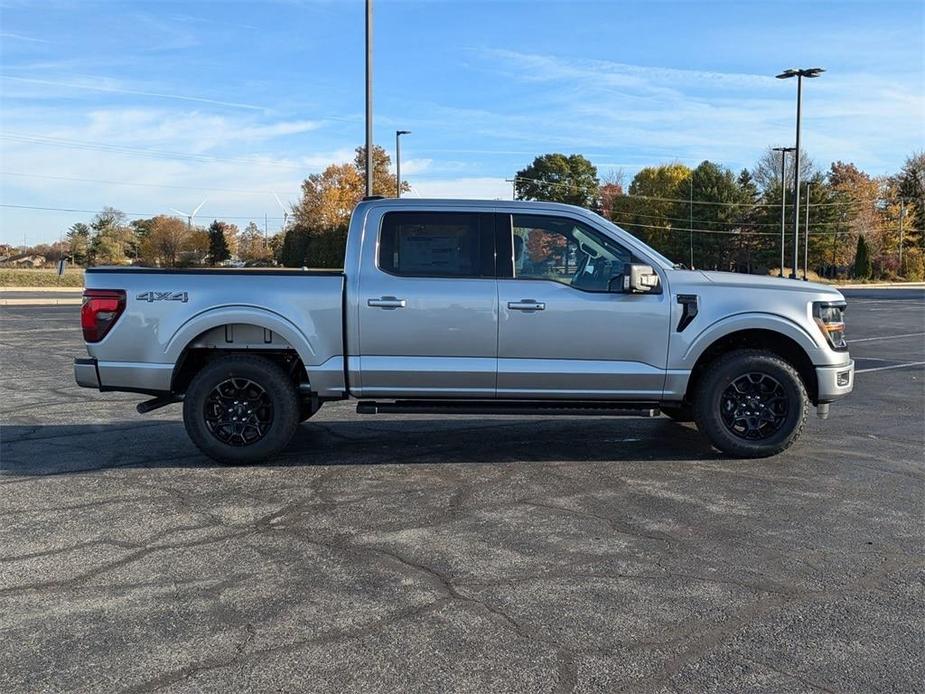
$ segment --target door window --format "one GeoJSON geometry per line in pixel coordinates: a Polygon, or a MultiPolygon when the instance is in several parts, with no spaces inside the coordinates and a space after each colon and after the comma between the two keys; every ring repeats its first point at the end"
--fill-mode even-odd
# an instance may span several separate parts
{"type": "Polygon", "coordinates": [[[623,273],[624,265],[634,260],[630,252],[602,233],[576,220],[563,217],[540,215],[515,215],[513,217],[513,277],[519,279],[540,279],[556,281],[585,291],[608,292],[611,279],[623,273]]]}
{"type": "Polygon", "coordinates": [[[491,215],[472,213],[393,212],[384,215],[380,236],[378,261],[380,270],[396,275],[415,277],[495,277],[494,259],[495,255],[491,215]]]}

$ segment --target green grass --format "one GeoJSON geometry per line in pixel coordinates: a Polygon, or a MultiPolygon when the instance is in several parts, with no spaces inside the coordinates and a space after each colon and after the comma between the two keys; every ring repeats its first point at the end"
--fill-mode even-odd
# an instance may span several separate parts
{"type": "Polygon", "coordinates": [[[1,268],[0,273],[0,287],[82,287],[84,279],[84,270],[79,268],[71,268],[65,271],[64,275],[59,277],[55,269],[33,269],[1,268]]]}

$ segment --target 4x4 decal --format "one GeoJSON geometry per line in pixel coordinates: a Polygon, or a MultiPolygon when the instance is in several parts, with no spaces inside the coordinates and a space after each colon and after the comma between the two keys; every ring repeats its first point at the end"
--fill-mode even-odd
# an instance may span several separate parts
{"type": "Polygon", "coordinates": [[[177,301],[185,303],[188,301],[188,292],[164,292],[148,291],[140,294],[136,296],[136,300],[149,302],[149,303],[157,301],[177,301]]]}

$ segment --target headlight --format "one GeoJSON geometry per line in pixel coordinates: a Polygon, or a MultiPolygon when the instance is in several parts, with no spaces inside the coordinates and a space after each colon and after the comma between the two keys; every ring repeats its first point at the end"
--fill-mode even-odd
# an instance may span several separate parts
{"type": "Polygon", "coordinates": [[[847,344],[845,340],[845,327],[843,315],[847,305],[843,302],[813,302],[813,316],[815,321],[833,349],[837,351],[847,350],[847,344]]]}

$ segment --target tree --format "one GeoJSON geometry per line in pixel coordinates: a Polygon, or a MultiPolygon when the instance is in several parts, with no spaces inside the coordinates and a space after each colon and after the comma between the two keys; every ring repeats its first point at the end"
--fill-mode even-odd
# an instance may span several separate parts
{"type": "Polygon", "coordinates": [[[693,216],[696,220],[693,240],[695,265],[712,269],[729,270],[734,268],[739,251],[744,249],[745,237],[742,227],[742,219],[749,208],[749,190],[742,188],[731,170],[710,161],[703,161],[692,173],[693,216]]]}
{"type": "Polygon", "coordinates": [[[125,214],[119,210],[109,206],[104,206],[93,218],[90,223],[90,227],[97,232],[120,227],[124,225],[127,218],[125,214]]]}
{"type": "Polygon", "coordinates": [[[877,208],[876,201],[880,192],[880,184],[853,164],[836,161],[831,166],[827,175],[828,181],[834,195],[834,207],[838,214],[837,223],[835,264],[847,265],[851,259],[851,241],[857,236],[863,234],[865,238],[865,244],[871,257],[879,255],[888,244],[877,208]]]}
{"type": "Polygon", "coordinates": [[[224,222],[215,219],[208,228],[209,250],[210,261],[213,266],[229,259],[231,255],[226,237],[227,229],[229,225],[224,222]]]}
{"type": "MultiPolygon", "coordinates": [[[[902,197],[908,207],[905,211],[906,217],[904,221],[908,222],[912,220],[908,225],[909,230],[916,227],[920,230],[925,222],[925,151],[914,153],[908,157],[901,170],[895,178],[898,195],[902,197]]],[[[917,243],[925,251],[925,233],[920,232],[909,238],[909,243],[917,243]]]]}
{"type": "Polygon", "coordinates": [[[238,244],[238,252],[239,258],[247,263],[258,264],[270,264],[273,257],[273,251],[268,246],[267,241],[257,225],[252,220],[240,234],[238,244]]]}
{"type": "MultiPolygon", "coordinates": [[[[768,148],[759,159],[751,173],[755,183],[760,191],[765,192],[775,187],[779,187],[781,183],[781,157],[784,153],[768,148]]],[[[816,166],[810,157],[801,149],[800,156],[800,177],[801,181],[809,180],[818,173],[816,166]]],[[[790,191],[793,182],[795,157],[793,152],[788,152],[786,156],[786,164],[784,174],[784,179],[790,191]]]]}
{"type": "Polygon", "coordinates": [[[614,221],[648,243],[673,260],[687,263],[689,255],[688,249],[689,241],[688,233],[689,205],[686,201],[689,197],[691,169],[679,162],[640,169],[634,177],[629,188],[629,196],[615,197],[610,216],[614,221]]]}
{"type": "Polygon", "coordinates": [[[185,221],[176,218],[162,215],[153,218],[150,230],[142,241],[141,250],[143,260],[149,264],[173,267],[179,264],[195,260],[207,252],[209,245],[208,235],[200,229],[189,227],[185,221]]]}
{"type": "MultiPolygon", "coordinates": [[[[390,168],[391,160],[385,149],[375,144],[373,150],[373,194],[392,198],[395,194],[395,177],[390,168]]],[[[355,151],[354,165],[363,183],[361,187],[361,198],[365,193],[366,150],[364,146],[358,146],[355,151]]],[[[410,186],[406,181],[402,181],[402,192],[410,192],[410,186]]]]}
{"type": "Polygon", "coordinates": [[[102,265],[120,265],[129,263],[125,252],[129,241],[130,233],[125,227],[102,228],[93,238],[90,247],[90,255],[93,264],[102,265]]]}
{"type": "Polygon", "coordinates": [[[855,256],[853,273],[855,278],[864,279],[870,278],[872,270],[871,259],[867,243],[862,233],[858,238],[855,256]]]}
{"type": "Polygon", "coordinates": [[[581,154],[566,155],[559,153],[553,153],[537,156],[530,165],[516,173],[515,180],[515,191],[517,199],[553,201],[576,205],[588,208],[594,207],[598,204],[600,184],[596,167],[581,154]]]}
{"type": "Polygon", "coordinates": [[[68,253],[75,264],[82,266],[87,265],[89,258],[89,253],[91,232],[90,228],[86,223],[78,222],[72,225],[66,233],[66,237],[68,245],[68,253]]]}
{"type": "Polygon", "coordinates": [[[336,164],[328,167],[320,174],[312,174],[302,183],[302,198],[292,209],[293,226],[314,230],[331,229],[346,225],[354,208],[364,194],[364,180],[361,173],[353,164],[336,164]]]}
{"type": "MultiPolygon", "coordinates": [[[[353,163],[333,164],[319,174],[312,174],[302,183],[302,198],[292,209],[292,222],[286,231],[282,243],[278,244],[280,262],[287,266],[341,267],[343,260],[347,226],[353,210],[365,194],[366,147],[356,147],[353,163]]],[[[390,173],[390,158],[383,147],[376,145],[373,151],[373,194],[388,197],[395,194],[394,176],[390,173]]],[[[410,191],[410,186],[403,180],[402,191],[410,191]]]]}
{"type": "Polygon", "coordinates": [[[605,216],[611,216],[615,204],[618,198],[624,196],[624,185],[625,175],[622,169],[618,170],[612,170],[607,174],[601,178],[601,182],[598,199],[599,197],[600,211],[605,216]]]}

